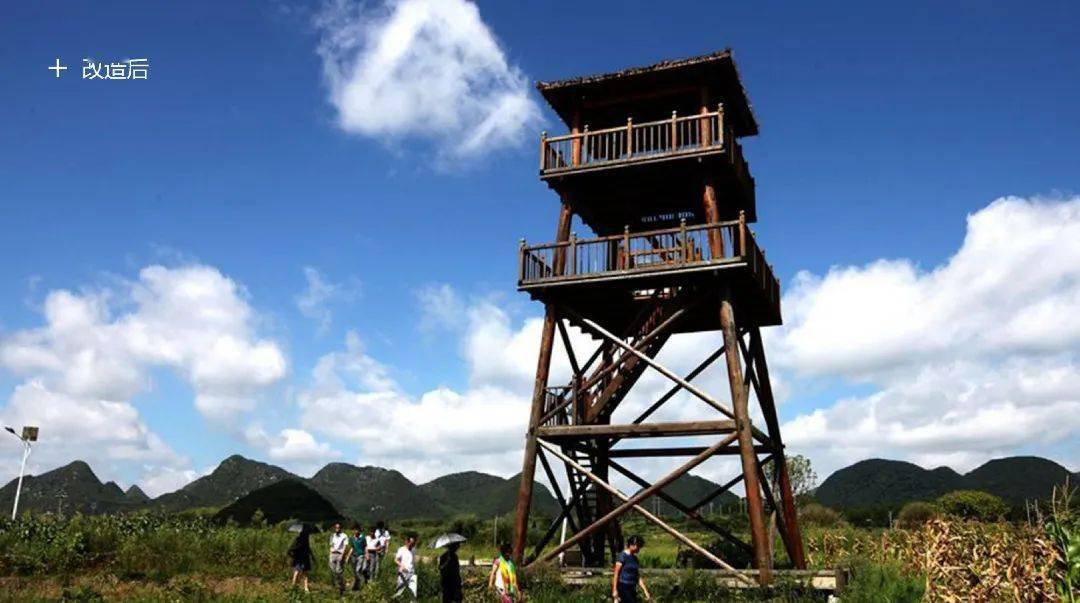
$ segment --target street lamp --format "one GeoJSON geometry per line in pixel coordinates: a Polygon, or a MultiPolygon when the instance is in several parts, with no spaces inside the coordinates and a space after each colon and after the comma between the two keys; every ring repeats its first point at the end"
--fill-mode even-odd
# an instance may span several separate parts
{"type": "Polygon", "coordinates": [[[24,447],[19,477],[12,512],[12,520],[16,519],[21,490],[25,469],[26,462],[31,452],[32,442],[37,441],[39,428],[35,426],[23,426],[21,435],[17,434],[12,427],[5,427],[5,430],[9,432],[14,436],[22,441],[24,447]]]}

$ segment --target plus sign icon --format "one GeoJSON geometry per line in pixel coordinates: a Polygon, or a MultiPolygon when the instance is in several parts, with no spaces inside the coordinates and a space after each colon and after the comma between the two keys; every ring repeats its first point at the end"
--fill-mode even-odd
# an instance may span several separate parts
{"type": "Polygon", "coordinates": [[[55,73],[55,77],[58,78],[61,76],[62,71],[66,70],[69,68],[62,65],[60,59],[56,58],[53,66],[47,68],[55,73]]]}

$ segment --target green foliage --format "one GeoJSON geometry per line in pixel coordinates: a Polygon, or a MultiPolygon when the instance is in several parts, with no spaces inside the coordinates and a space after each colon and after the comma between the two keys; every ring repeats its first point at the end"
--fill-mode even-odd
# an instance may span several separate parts
{"type": "Polygon", "coordinates": [[[906,528],[916,528],[921,526],[938,516],[938,509],[932,504],[920,501],[916,501],[906,504],[900,511],[897,518],[900,526],[906,528]]]}
{"type": "MultiPolygon", "coordinates": [[[[817,474],[813,469],[810,460],[806,457],[799,454],[786,458],[786,465],[789,481],[793,495],[799,500],[806,500],[817,483],[817,474]]],[[[775,483],[775,463],[771,463],[765,466],[765,472],[770,483],[775,483]]]]}
{"type": "Polygon", "coordinates": [[[81,586],[77,587],[66,587],[62,590],[61,599],[66,602],[84,602],[88,603],[93,602],[103,602],[105,599],[101,593],[89,586],[81,586]]]}
{"type": "Polygon", "coordinates": [[[468,539],[472,539],[476,534],[480,532],[483,525],[477,516],[472,514],[462,514],[451,519],[447,524],[448,532],[460,534],[468,539]]]}
{"type": "Polygon", "coordinates": [[[996,521],[1009,512],[1009,507],[1001,498],[985,492],[970,490],[959,490],[942,495],[937,501],[938,508],[945,514],[956,517],[984,521],[996,521]]]}
{"type": "Polygon", "coordinates": [[[832,509],[816,503],[812,503],[806,505],[799,509],[799,521],[801,525],[824,527],[834,527],[843,523],[843,519],[839,513],[832,509]]]}
{"type": "Polygon", "coordinates": [[[842,598],[845,603],[916,603],[923,600],[925,586],[923,577],[905,574],[897,563],[875,564],[862,560],[851,567],[851,580],[843,591],[842,598]]]}
{"type": "Polygon", "coordinates": [[[1076,601],[1077,593],[1080,588],[1080,517],[1073,505],[1073,493],[1066,483],[1063,488],[1055,490],[1051,500],[1051,514],[1043,526],[1060,555],[1060,575],[1058,590],[1062,600],[1071,602],[1076,601]]]}

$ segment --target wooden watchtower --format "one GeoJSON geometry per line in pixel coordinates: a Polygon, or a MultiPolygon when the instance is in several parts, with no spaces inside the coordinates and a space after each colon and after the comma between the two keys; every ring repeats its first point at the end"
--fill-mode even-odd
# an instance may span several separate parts
{"type": "Polygon", "coordinates": [[[720,567],[732,569],[730,565],[650,513],[643,502],[654,495],[750,554],[762,582],[768,581],[772,557],[768,534],[771,516],[795,568],[806,567],[760,329],[781,323],[779,284],[749,228],[756,219],[754,183],[738,139],[758,134],[758,127],[729,50],[705,56],[538,85],[538,89],[571,131],[566,135],[540,138],[540,176],[561,200],[555,242],[520,246],[518,287],[546,307],[515,524],[515,557],[518,563],[549,560],[570,547],[580,547],[587,565],[600,566],[623,546],[618,517],[631,510],[641,514],[720,567]],[[740,455],[742,471],[711,496],[689,507],[665,494],[662,488],[715,455],[740,455]],[[677,374],[657,361],[656,355],[673,334],[719,330],[718,347],[687,375],[677,374]],[[553,487],[562,511],[529,557],[525,549],[533,482],[538,461],[553,487]],[[701,516],[698,510],[740,482],[745,486],[750,543],[701,516]],[[670,380],[671,388],[632,421],[612,422],[613,413],[649,367],[670,380]],[[653,422],[649,417],[682,390],[703,402],[703,419],[689,422],[653,422]],[[626,458],[688,457],[670,473],[652,485],[625,466],[626,458]],[[704,392],[691,381],[720,357],[726,361],[730,392],[704,392]],[[559,336],[573,374],[568,384],[548,383],[555,336],[559,336]],[[570,324],[593,336],[599,345],[589,358],[575,354],[566,326],[570,324]],[[635,447],[619,445],[638,438],[692,438],[707,445],[635,447]],[[565,519],[573,533],[562,545],[543,551],[565,519]],[[641,487],[635,494],[623,494],[609,479],[616,473],[641,487]],[[751,387],[761,407],[764,426],[752,425],[749,411],[751,387]],[[570,233],[574,214],[597,235],[586,239],[570,233]],[[555,479],[555,460],[560,462],[570,488],[564,493],[555,479]]]}

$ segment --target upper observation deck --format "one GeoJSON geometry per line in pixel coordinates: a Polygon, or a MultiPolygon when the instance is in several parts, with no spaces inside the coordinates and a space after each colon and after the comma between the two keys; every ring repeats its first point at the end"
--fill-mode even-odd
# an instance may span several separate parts
{"type": "Polygon", "coordinates": [[[718,53],[598,75],[537,84],[538,89],[570,130],[566,135],[542,136],[540,144],[540,176],[598,234],[616,234],[624,224],[638,225],[638,220],[651,214],[689,214],[694,222],[710,221],[700,214],[702,182],[709,181],[717,188],[722,220],[734,219],[742,212],[750,223],[756,220],[754,181],[737,138],[756,135],[758,127],[729,50],[718,53]]]}

